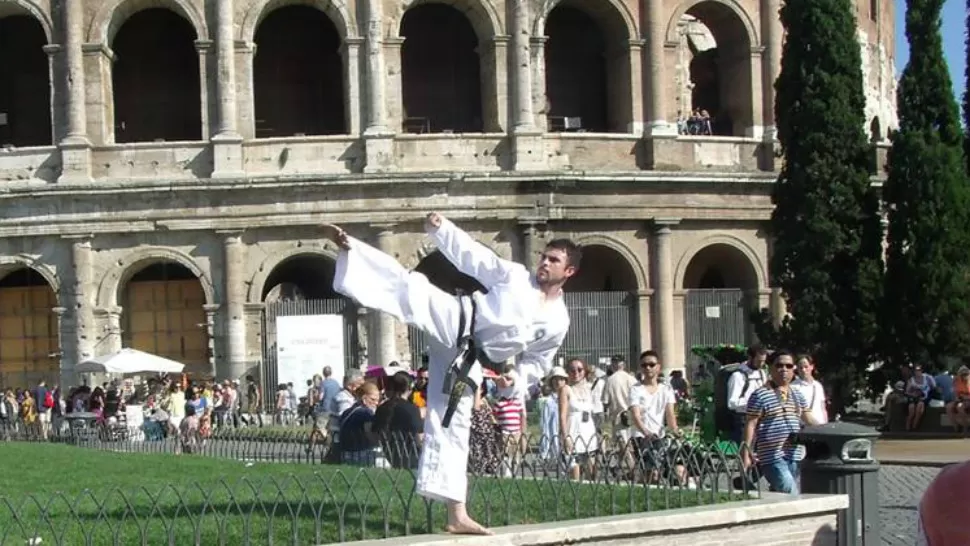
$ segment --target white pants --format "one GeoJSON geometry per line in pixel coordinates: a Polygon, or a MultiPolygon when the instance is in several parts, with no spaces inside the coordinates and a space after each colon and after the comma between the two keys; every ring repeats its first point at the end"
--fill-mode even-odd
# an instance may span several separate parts
{"type": "MultiPolygon", "coordinates": [[[[430,338],[427,413],[424,425],[424,445],[419,462],[417,481],[417,493],[431,500],[465,502],[467,494],[467,462],[469,450],[470,419],[475,394],[467,389],[456,410],[448,428],[442,428],[441,422],[447,407],[449,395],[442,393],[446,373],[456,357],[461,313],[466,315],[466,330],[470,325],[471,303],[462,305],[456,297],[433,286],[424,275],[406,270],[396,259],[358,240],[350,238],[351,250],[339,252],[333,288],[366,307],[387,313],[426,332],[430,338]]],[[[479,385],[482,378],[481,367],[476,362],[469,377],[479,385]]]]}

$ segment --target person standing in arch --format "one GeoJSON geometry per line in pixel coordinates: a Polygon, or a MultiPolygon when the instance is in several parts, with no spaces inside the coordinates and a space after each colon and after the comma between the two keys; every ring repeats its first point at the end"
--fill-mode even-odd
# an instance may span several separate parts
{"type": "Polygon", "coordinates": [[[419,462],[416,491],[424,497],[445,502],[448,516],[447,532],[459,534],[492,534],[468,515],[466,505],[470,422],[475,389],[464,389],[447,427],[442,424],[449,405],[449,382],[454,380],[458,363],[474,360],[467,378],[476,385],[481,385],[483,365],[500,373],[506,362],[519,356],[519,377],[530,384],[537,383],[553,368],[553,360],[569,329],[569,317],[561,290],[566,281],[577,272],[581,257],[580,247],[568,239],[555,239],[546,245],[533,274],[524,265],[502,259],[438,213],[429,213],[424,226],[437,248],[459,271],[476,279],[488,292],[456,297],[433,286],[423,274],[408,271],[394,258],[354,238],[337,226],[324,224],[325,236],[339,248],[333,289],[364,306],[387,313],[426,332],[430,338],[428,395],[424,447],[419,462]]]}

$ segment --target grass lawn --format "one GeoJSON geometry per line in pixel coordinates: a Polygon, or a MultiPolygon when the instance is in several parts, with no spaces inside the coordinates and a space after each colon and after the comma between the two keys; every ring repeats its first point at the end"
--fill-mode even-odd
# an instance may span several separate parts
{"type": "MultiPolygon", "coordinates": [[[[27,544],[31,538],[40,537],[44,544],[179,544],[316,544],[440,531],[444,523],[443,506],[427,504],[413,492],[413,476],[408,472],[381,469],[285,464],[247,464],[231,460],[184,455],[111,453],[54,444],[7,443],[0,444],[0,460],[5,461],[0,477],[0,544],[27,544]]],[[[470,511],[492,526],[560,520],[691,506],[726,500],[727,495],[678,489],[666,491],[626,485],[588,485],[556,480],[517,480],[481,478],[474,482],[469,499],[470,511]]]]}

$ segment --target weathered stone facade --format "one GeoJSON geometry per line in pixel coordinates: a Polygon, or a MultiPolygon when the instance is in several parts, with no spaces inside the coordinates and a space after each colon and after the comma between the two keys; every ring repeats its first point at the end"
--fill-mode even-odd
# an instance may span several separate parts
{"type": "MultiPolygon", "coordinates": [[[[124,291],[131,278],[151,263],[179,264],[200,281],[204,303],[199,325],[208,339],[211,370],[220,377],[238,377],[263,358],[261,311],[274,268],[303,256],[333,257],[313,226],[323,221],[337,222],[413,267],[429,252],[419,224],[426,210],[441,210],[507,259],[531,260],[548,237],[568,236],[599,250],[576,290],[631,292],[639,348],[658,347],[668,367],[682,367],[689,338],[685,321],[687,291],[716,285],[744,291],[746,307],[773,305],[766,267],[771,246],[761,229],[771,210],[769,190],[775,175],[772,80],[778,74],[782,35],[775,0],[666,0],[644,4],[625,0],[599,0],[575,5],[598,25],[604,37],[605,132],[552,132],[546,54],[555,37],[547,37],[547,20],[559,3],[522,0],[453,0],[473,28],[480,65],[481,132],[406,132],[402,23],[415,2],[347,0],[0,0],[0,19],[26,15],[43,27],[51,78],[51,140],[48,146],[8,146],[0,150],[0,195],[5,213],[0,220],[0,276],[25,267],[38,272],[56,294],[55,316],[62,381],[74,383],[76,362],[121,347],[127,322],[124,291]],[[292,5],[309,5],[325,13],[339,38],[343,98],[344,129],[340,134],[261,136],[256,98],[265,82],[254,73],[259,27],[269,14],[292,5]],[[153,7],[172,11],[190,24],[198,57],[200,140],[117,142],[125,121],[116,122],[115,38],[130,18],[153,7]],[[720,53],[718,103],[730,116],[729,136],[678,136],[678,112],[690,110],[691,70],[686,18],[704,23],[720,53]],[[720,283],[703,280],[716,270],[720,283]]],[[[877,0],[858,5],[870,118],[878,117],[882,136],[894,122],[893,3],[877,0]]],[[[382,317],[361,317],[371,364],[408,358],[406,329],[382,317]]]]}

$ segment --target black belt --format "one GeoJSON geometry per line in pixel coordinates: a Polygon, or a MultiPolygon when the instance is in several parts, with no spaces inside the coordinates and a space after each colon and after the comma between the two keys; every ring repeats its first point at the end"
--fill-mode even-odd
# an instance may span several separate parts
{"type": "Polygon", "coordinates": [[[448,428],[467,387],[473,394],[480,388],[469,376],[471,370],[481,353],[474,338],[477,309],[477,305],[474,298],[468,297],[472,307],[470,317],[470,326],[466,334],[466,318],[462,298],[466,296],[460,289],[457,294],[460,310],[458,336],[456,347],[458,351],[455,358],[446,373],[443,386],[443,393],[449,395],[448,405],[442,420],[442,428],[448,428]]]}

